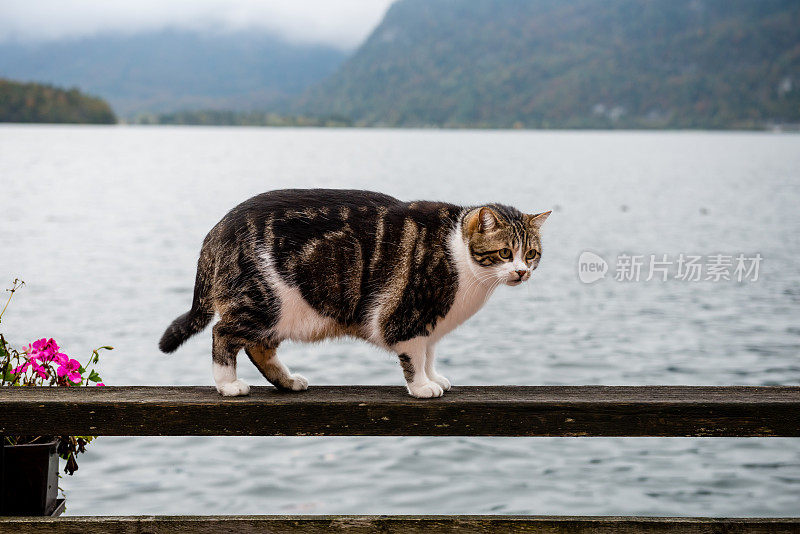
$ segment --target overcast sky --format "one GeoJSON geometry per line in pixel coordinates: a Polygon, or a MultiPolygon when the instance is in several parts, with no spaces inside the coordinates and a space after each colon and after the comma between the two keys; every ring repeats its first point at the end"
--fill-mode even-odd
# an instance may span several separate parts
{"type": "Polygon", "coordinates": [[[45,40],[90,35],[105,32],[131,33],[168,28],[211,30],[263,29],[283,36],[292,41],[330,44],[347,50],[358,45],[380,21],[392,0],[0,0],[0,40],[45,40]]]}

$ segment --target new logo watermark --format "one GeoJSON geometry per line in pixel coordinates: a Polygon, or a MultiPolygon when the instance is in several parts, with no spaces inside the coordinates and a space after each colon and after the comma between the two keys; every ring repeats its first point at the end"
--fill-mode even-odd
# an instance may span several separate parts
{"type": "MultiPolygon", "coordinates": [[[[639,255],[621,254],[615,258],[614,280],[620,282],[658,281],[665,282],[671,279],[688,282],[707,281],[718,282],[722,281],[753,282],[758,281],[760,265],[763,259],[759,253],[748,255],[743,253],[731,254],[694,255],[682,253],[676,256],[667,254],[643,254],[639,255]]],[[[581,282],[590,284],[606,277],[609,265],[604,258],[591,251],[585,251],[578,257],[578,276],[581,282]]]]}
{"type": "Polygon", "coordinates": [[[584,251],[580,256],[578,260],[578,275],[581,282],[589,284],[606,277],[605,276],[608,270],[608,263],[600,256],[590,251],[584,251]]]}

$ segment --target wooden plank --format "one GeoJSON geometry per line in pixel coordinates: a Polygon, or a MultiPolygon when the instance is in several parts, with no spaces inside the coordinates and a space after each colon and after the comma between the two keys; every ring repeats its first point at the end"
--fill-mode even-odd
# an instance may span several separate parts
{"type": "Polygon", "coordinates": [[[0,532],[20,534],[91,534],[108,532],[138,534],[142,533],[161,534],[199,533],[218,534],[225,532],[247,534],[256,532],[283,533],[315,533],[344,532],[352,534],[377,532],[418,534],[443,533],[486,533],[509,532],[561,534],[631,534],[677,532],[689,534],[704,533],[800,533],[800,518],[674,518],[652,517],[580,517],[516,516],[186,516],[182,517],[144,516],[137,517],[0,518],[0,532]]]}
{"type": "Polygon", "coordinates": [[[5,477],[5,435],[0,431],[0,516],[2,516],[4,512],[5,506],[5,493],[3,490],[4,481],[5,477]]]}
{"type": "Polygon", "coordinates": [[[212,387],[134,387],[76,388],[0,388],[0,434],[103,435],[233,435],[550,436],[800,436],[800,387],[576,386],[522,386],[456,387],[439,399],[413,399],[400,387],[366,386],[314,387],[300,393],[282,392],[270,387],[254,387],[249,397],[221,398],[212,387]]]}

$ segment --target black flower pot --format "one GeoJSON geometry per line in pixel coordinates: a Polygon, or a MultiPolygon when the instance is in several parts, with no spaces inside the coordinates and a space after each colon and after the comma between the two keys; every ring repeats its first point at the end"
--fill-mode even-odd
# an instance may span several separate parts
{"type": "Polygon", "coordinates": [[[18,445],[8,445],[4,447],[3,477],[0,481],[0,490],[2,494],[0,515],[21,516],[35,516],[52,515],[60,503],[57,500],[59,459],[57,453],[58,439],[41,443],[18,445]]]}

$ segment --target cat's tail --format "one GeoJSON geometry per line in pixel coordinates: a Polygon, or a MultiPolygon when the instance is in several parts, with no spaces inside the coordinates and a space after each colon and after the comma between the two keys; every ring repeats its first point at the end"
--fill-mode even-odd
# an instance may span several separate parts
{"type": "Polygon", "coordinates": [[[159,349],[165,353],[173,352],[190,337],[200,332],[210,323],[214,316],[214,311],[210,296],[210,289],[211,285],[209,279],[211,271],[205,261],[205,255],[201,254],[197,272],[191,309],[174,320],[166,330],[159,341],[159,349]]]}

